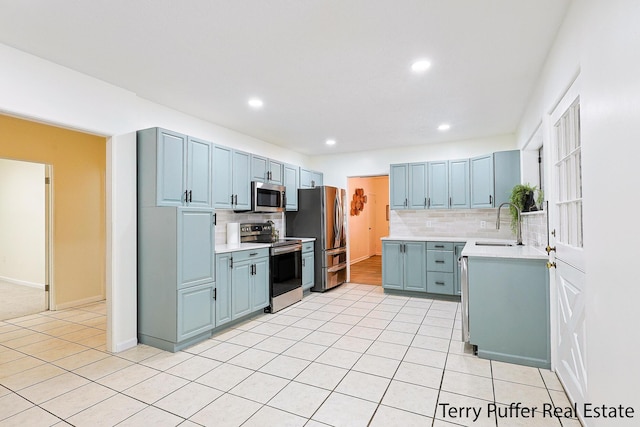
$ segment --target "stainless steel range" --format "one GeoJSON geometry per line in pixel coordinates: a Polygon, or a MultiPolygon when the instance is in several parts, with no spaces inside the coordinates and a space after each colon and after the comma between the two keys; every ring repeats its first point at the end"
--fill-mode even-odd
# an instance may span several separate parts
{"type": "Polygon", "coordinates": [[[293,239],[279,240],[274,240],[273,223],[242,223],[240,227],[240,239],[242,243],[270,243],[270,307],[264,311],[276,312],[302,299],[302,260],[301,253],[302,245],[300,240],[293,239]]]}

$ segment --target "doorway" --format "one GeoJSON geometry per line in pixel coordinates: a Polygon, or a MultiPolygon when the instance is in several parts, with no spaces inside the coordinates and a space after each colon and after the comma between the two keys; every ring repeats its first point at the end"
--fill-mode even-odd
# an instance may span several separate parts
{"type": "Polygon", "coordinates": [[[350,254],[350,282],[354,283],[376,285],[382,285],[382,244],[380,239],[389,235],[389,220],[388,216],[389,194],[389,175],[380,175],[381,176],[348,177],[347,201],[348,219],[348,242],[350,254]]]}
{"type": "Polygon", "coordinates": [[[50,188],[51,166],[46,164],[0,158],[0,321],[42,312],[49,309],[50,260],[51,200],[50,188]]]}

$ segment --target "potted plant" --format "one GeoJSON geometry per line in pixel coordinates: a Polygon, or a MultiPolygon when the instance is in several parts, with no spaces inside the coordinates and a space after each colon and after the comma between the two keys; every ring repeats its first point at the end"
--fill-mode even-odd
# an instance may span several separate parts
{"type": "MultiPolygon", "coordinates": [[[[518,184],[513,187],[510,197],[510,201],[513,205],[517,206],[520,212],[530,212],[537,211],[536,201],[542,207],[543,195],[542,190],[537,189],[537,186],[532,186],[528,184],[518,184]],[[536,196],[536,191],[537,193],[537,199],[536,196]]],[[[511,220],[511,229],[515,232],[517,224],[517,219],[518,215],[516,209],[512,206],[510,206],[511,220]]]]}

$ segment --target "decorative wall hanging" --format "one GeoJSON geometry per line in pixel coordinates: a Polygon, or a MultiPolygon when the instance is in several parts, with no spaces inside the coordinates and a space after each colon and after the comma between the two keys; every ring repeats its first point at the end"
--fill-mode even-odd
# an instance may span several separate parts
{"type": "Polygon", "coordinates": [[[350,216],[358,216],[363,209],[364,209],[364,205],[367,201],[367,197],[364,193],[364,189],[363,188],[356,189],[351,202],[350,216]]]}

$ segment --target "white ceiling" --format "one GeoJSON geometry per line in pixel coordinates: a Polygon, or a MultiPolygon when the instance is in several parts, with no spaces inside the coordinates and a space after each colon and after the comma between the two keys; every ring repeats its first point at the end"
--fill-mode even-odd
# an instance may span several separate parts
{"type": "Polygon", "coordinates": [[[511,133],[515,130],[570,0],[120,0],[0,0],[0,42],[135,92],[139,96],[275,144],[312,155],[431,143],[511,133]],[[433,67],[420,76],[409,69],[414,59],[429,58],[433,67]],[[264,99],[264,106],[259,112],[248,107],[247,100],[253,96],[264,99]],[[436,127],[445,121],[452,125],[448,133],[439,132],[436,127]],[[332,148],[323,143],[328,137],[338,141],[332,148]]]}

